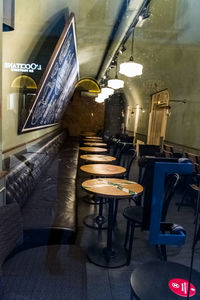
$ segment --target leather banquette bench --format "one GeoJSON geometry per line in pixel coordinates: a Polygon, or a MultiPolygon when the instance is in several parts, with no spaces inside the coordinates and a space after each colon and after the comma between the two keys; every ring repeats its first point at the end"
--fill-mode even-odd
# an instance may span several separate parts
{"type": "Polygon", "coordinates": [[[85,257],[79,247],[72,245],[50,245],[34,247],[16,252],[15,250],[23,241],[23,223],[20,208],[17,203],[11,203],[4,206],[0,207],[0,300],[64,300],[86,300],[87,296],[86,271],[86,266],[85,257]]]}
{"type": "Polygon", "coordinates": [[[3,162],[7,165],[8,173],[6,178],[7,198],[6,205],[0,207],[0,300],[59,300],[63,299],[70,300],[87,299],[85,257],[79,247],[74,245],[65,245],[74,242],[76,227],[76,177],[78,158],[78,142],[67,136],[64,131],[53,135],[51,139],[45,140],[18,154],[13,158],[3,162]]]}
{"type": "Polygon", "coordinates": [[[77,140],[67,136],[66,132],[63,131],[53,135],[50,139],[41,142],[16,155],[15,159],[18,163],[11,167],[6,178],[6,187],[7,203],[12,203],[16,202],[19,206],[21,210],[24,234],[24,247],[30,247],[49,244],[68,244],[74,242],[76,227],[76,181],[78,158],[78,153],[79,149],[77,140]]]}

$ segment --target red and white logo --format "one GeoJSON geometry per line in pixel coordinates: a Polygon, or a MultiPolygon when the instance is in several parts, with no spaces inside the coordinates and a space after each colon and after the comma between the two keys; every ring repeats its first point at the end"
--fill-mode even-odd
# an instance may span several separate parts
{"type": "MultiPolygon", "coordinates": [[[[183,297],[187,297],[188,289],[189,282],[183,279],[178,278],[174,278],[169,281],[168,285],[171,291],[178,295],[183,297]]],[[[196,293],[196,289],[195,287],[191,282],[190,286],[189,297],[191,297],[195,295],[196,293]]]]}

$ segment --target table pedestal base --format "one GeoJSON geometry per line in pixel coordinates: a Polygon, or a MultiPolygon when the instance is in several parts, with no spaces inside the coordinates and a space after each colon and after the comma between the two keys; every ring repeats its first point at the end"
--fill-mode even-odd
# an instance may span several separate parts
{"type": "Polygon", "coordinates": [[[110,251],[109,252],[104,243],[100,245],[95,245],[90,247],[87,251],[87,255],[89,260],[96,265],[107,268],[115,268],[124,266],[127,262],[127,257],[125,249],[119,246],[113,246],[112,250],[110,251]]]}
{"type": "Polygon", "coordinates": [[[90,228],[99,230],[100,229],[107,229],[108,227],[107,218],[103,217],[105,216],[93,215],[89,215],[84,218],[83,222],[87,227],[91,227],[90,228]]]}

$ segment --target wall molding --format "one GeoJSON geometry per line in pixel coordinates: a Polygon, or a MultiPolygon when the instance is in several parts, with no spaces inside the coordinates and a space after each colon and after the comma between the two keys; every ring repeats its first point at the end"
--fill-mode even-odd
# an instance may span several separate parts
{"type": "MultiPolygon", "coordinates": [[[[192,153],[200,156],[200,148],[190,147],[185,145],[179,144],[176,143],[168,140],[164,140],[164,143],[171,145],[175,148],[175,152],[179,152],[183,154],[186,152],[192,153]]],[[[145,142],[146,144],[147,139],[147,135],[140,133],[136,133],[136,140],[138,139],[145,142]]]]}
{"type": "Polygon", "coordinates": [[[20,152],[20,151],[24,150],[27,145],[34,144],[47,137],[48,136],[52,135],[55,132],[59,130],[59,128],[56,129],[41,136],[33,139],[25,143],[23,143],[14,147],[6,149],[3,152],[2,150],[2,154],[5,156],[2,158],[5,158],[10,155],[16,153],[20,152]]]}

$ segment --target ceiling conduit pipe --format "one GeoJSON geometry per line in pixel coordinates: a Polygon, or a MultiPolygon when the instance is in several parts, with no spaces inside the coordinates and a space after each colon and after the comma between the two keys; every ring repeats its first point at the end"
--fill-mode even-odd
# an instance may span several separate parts
{"type": "Polygon", "coordinates": [[[130,0],[126,11],[120,23],[119,27],[115,36],[110,46],[106,56],[104,60],[102,61],[101,66],[97,75],[97,80],[100,81],[103,76],[110,65],[112,61],[113,58],[122,44],[124,40],[128,39],[127,35],[129,35],[130,29],[133,25],[135,22],[135,26],[137,24],[139,15],[140,15],[145,7],[149,4],[151,0],[130,0]]]}

